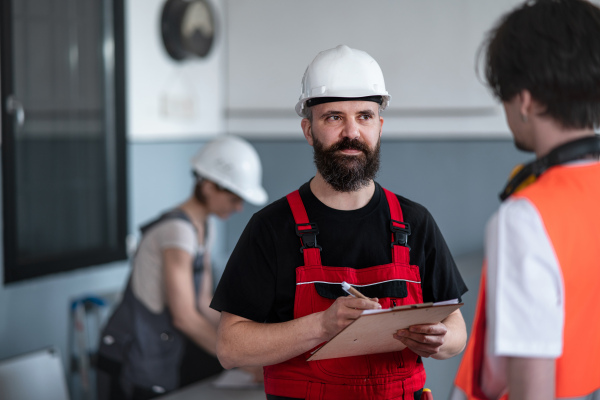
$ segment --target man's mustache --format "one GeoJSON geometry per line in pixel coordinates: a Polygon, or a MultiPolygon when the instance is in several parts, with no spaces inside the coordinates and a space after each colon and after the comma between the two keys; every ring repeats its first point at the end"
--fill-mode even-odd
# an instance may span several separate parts
{"type": "Polygon", "coordinates": [[[364,153],[369,153],[369,149],[367,145],[363,143],[356,139],[343,138],[343,139],[336,143],[331,146],[327,151],[332,152],[343,150],[358,150],[364,153]]]}

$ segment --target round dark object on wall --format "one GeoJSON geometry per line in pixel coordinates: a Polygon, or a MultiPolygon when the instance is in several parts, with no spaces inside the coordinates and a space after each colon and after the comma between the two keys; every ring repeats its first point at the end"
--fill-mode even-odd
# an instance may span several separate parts
{"type": "Polygon", "coordinates": [[[206,57],[209,53],[214,44],[215,28],[215,17],[213,9],[207,0],[167,0],[164,5],[161,18],[161,26],[162,36],[166,51],[174,60],[182,60],[188,58],[206,57]]]}

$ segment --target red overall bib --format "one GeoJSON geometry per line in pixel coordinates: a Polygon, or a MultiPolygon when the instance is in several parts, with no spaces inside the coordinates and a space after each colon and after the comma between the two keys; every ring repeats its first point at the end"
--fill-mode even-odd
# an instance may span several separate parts
{"type": "MultiPolygon", "coordinates": [[[[422,362],[418,356],[409,349],[403,351],[306,362],[314,349],[282,363],[265,367],[265,393],[279,396],[309,399],[413,399],[413,393],[423,388],[426,377],[422,362]]],[[[396,195],[384,189],[390,210],[392,239],[392,263],[360,269],[322,266],[320,256],[320,248],[314,243],[306,243],[306,236],[302,239],[303,246],[304,266],[296,267],[296,289],[294,309],[294,319],[328,309],[333,304],[335,296],[323,297],[319,292],[326,295],[328,288],[340,288],[343,281],[358,287],[366,296],[378,298],[383,308],[389,308],[395,305],[422,303],[422,292],[419,268],[409,264],[409,249],[406,244],[408,224],[403,223],[402,211],[396,195]],[[377,291],[379,287],[392,288],[405,285],[407,293],[390,294],[389,290],[377,291]]],[[[318,233],[315,225],[310,223],[298,191],[294,191],[287,196],[296,223],[298,235],[310,231],[318,233]]]]}

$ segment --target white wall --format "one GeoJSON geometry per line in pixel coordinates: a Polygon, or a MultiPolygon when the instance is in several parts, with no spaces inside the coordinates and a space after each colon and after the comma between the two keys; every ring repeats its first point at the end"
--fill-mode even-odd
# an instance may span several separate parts
{"type": "Polygon", "coordinates": [[[162,10],[165,0],[127,0],[126,5],[126,40],[128,131],[130,140],[163,140],[186,139],[210,136],[224,132],[224,98],[225,79],[224,50],[227,27],[221,0],[210,0],[216,15],[216,32],[213,47],[207,57],[177,61],[170,58],[163,45],[160,27],[162,10]]]}
{"type": "Polygon", "coordinates": [[[229,26],[227,51],[228,91],[227,99],[229,131],[255,137],[298,136],[298,118],[292,110],[300,93],[300,82],[306,67],[319,51],[341,44],[367,51],[379,62],[385,76],[387,89],[392,96],[390,107],[385,112],[384,134],[390,137],[468,137],[507,138],[509,134],[501,108],[475,76],[476,53],[486,31],[500,15],[516,4],[518,0],[416,0],[386,1],[338,0],[334,1],[306,0],[299,2],[275,0],[227,1],[227,17],[229,26]]]}

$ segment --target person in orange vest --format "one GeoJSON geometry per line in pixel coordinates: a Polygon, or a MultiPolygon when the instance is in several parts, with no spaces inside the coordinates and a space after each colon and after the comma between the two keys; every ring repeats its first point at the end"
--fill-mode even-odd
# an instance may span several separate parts
{"type": "MultiPolygon", "coordinates": [[[[466,287],[440,231],[430,213],[421,205],[384,189],[373,179],[378,169],[383,119],[380,115],[390,100],[379,64],[366,52],[342,45],[320,52],[306,70],[297,107],[305,140],[313,147],[316,175],[297,190],[275,201],[255,214],[243,232],[228,262],[210,306],[221,312],[216,353],[224,368],[263,365],[266,399],[389,399],[420,400],[426,374],[420,357],[447,359],[459,353],[466,343],[466,328],[460,310],[455,311],[439,323],[413,326],[409,329],[389,333],[408,347],[400,351],[307,362],[312,350],[333,337],[365,310],[459,298],[465,293],[466,287]],[[340,285],[345,281],[358,288],[368,299],[347,296],[340,285]]],[[[288,168],[307,168],[308,164],[284,166],[288,168]]]]}
{"type": "Polygon", "coordinates": [[[485,244],[485,258],[478,302],[470,339],[458,370],[451,399],[600,399],[600,308],[596,305],[600,287],[600,141],[593,129],[600,126],[600,8],[585,0],[535,0],[525,2],[501,18],[484,43],[483,53],[485,77],[494,94],[503,104],[507,121],[517,148],[534,153],[537,159],[515,171],[501,195],[502,204],[488,223],[485,244]]]}

